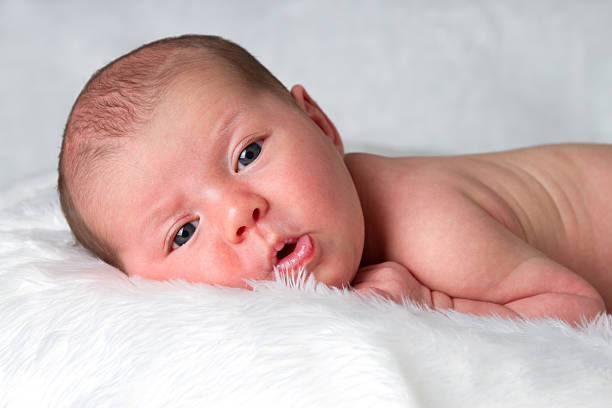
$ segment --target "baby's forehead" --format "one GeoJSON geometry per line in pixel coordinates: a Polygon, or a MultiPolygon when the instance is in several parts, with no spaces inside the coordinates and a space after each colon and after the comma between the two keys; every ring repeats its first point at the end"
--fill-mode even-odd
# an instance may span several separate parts
{"type": "Polygon", "coordinates": [[[170,80],[164,89],[155,108],[155,113],[169,113],[177,116],[184,112],[199,108],[204,108],[208,111],[216,109],[217,105],[227,105],[243,103],[248,99],[252,87],[243,80],[222,70],[206,68],[208,69],[194,69],[182,72],[170,80]]]}
{"type": "MultiPolygon", "coordinates": [[[[264,108],[271,98],[295,108],[289,98],[281,98],[269,89],[252,84],[242,76],[234,73],[222,64],[217,64],[183,71],[170,81],[155,109],[150,121],[144,130],[145,138],[152,134],[163,135],[162,143],[170,145],[177,144],[176,135],[195,134],[201,136],[193,142],[207,142],[216,135],[230,135],[229,130],[242,124],[256,122],[261,126],[274,118],[277,111],[271,112],[264,108]]],[[[274,102],[274,106],[279,107],[278,103],[274,102]]]]}
{"type": "Polygon", "coordinates": [[[236,72],[234,68],[222,60],[215,58],[216,62],[209,61],[205,64],[196,64],[176,72],[171,76],[167,82],[165,93],[170,94],[177,92],[181,94],[188,94],[193,91],[202,93],[213,92],[219,89],[225,89],[226,91],[233,88],[237,89],[254,88],[255,84],[236,72]]]}
{"type": "Polygon", "coordinates": [[[194,124],[207,128],[213,127],[218,131],[225,129],[231,124],[239,123],[248,117],[262,116],[266,99],[270,98],[279,99],[274,93],[264,88],[259,88],[224,72],[218,73],[207,70],[203,72],[194,71],[182,73],[171,83],[156,107],[152,120],[153,126],[168,126],[172,124],[182,127],[194,124]]]}

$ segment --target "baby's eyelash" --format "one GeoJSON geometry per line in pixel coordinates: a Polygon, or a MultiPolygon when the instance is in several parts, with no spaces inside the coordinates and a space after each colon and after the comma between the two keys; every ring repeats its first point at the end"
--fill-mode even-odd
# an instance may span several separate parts
{"type": "Polygon", "coordinates": [[[240,172],[245,167],[249,165],[257,159],[261,153],[263,144],[263,140],[254,140],[249,142],[241,149],[240,153],[236,162],[235,171],[240,172]]]}
{"type": "Polygon", "coordinates": [[[187,243],[193,236],[196,232],[199,223],[199,219],[195,219],[182,224],[179,228],[172,232],[169,238],[168,251],[171,252],[177,249],[187,243]]]}

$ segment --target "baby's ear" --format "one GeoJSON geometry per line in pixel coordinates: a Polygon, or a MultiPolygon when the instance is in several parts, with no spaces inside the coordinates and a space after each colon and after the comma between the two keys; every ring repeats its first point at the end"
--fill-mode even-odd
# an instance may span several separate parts
{"type": "Polygon", "coordinates": [[[332,122],[317,104],[309,95],[302,85],[294,85],[291,90],[291,94],[297,104],[314,122],[331,140],[341,154],[344,154],[343,145],[339,133],[332,122]]]}

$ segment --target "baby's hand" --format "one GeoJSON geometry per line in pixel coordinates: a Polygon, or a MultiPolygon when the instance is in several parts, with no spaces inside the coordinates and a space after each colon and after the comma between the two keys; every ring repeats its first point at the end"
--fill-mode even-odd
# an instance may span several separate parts
{"type": "Polygon", "coordinates": [[[398,263],[389,261],[380,264],[370,265],[359,269],[351,285],[355,291],[366,294],[373,292],[390,299],[397,303],[401,303],[403,298],[407,298],[413,301],[427,306],[432,307],[432,293],[430,289],[420,283],[407,268],[398,263]]]}

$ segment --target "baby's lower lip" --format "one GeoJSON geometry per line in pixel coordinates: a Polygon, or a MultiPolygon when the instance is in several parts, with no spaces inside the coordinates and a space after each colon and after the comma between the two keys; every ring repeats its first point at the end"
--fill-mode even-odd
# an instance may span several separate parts
{"type": "Polygon", "coordinates": [[[314,244],[312,238],[307,234],[306,234],[299,237],[296,243],[293,252],[280,260],[276,265],[278,268],[285,269],[296,269],[305,265],[312,257],[314,253],[314,244]]]}

